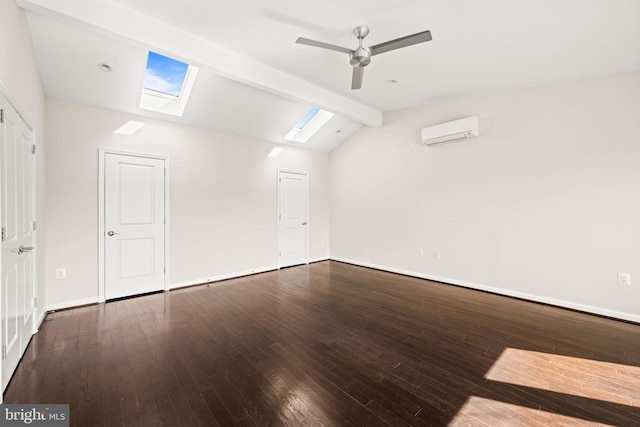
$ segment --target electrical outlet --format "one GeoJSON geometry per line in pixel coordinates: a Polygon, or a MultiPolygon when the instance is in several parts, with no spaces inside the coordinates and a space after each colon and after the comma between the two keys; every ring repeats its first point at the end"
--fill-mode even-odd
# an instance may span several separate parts
{"type": "Polygon", "coordinates": [[[618,272],[617,275],[617,283],[620,285],[630,286],[631,282],[631,277],[630,273],[622,273],[618,272]]]}
{"type": "Polygon", "coordinates": [[[62,279],[66,278],[66,268],[60,268],[56,269],[56,279],[62,279]]]}
{"type": "Polygon", "coordinates": [[[418,251],[420,255],[420,256],[424,256],[424,250],[423,248],[419,248],[418,251]]]}
{"type": "Polygon", "coordinates": [[[434,250],[433,257],[436,259],[440,259],[441,257],[441,252],[438,250],[436,250],[435,252],[434,250]]]}

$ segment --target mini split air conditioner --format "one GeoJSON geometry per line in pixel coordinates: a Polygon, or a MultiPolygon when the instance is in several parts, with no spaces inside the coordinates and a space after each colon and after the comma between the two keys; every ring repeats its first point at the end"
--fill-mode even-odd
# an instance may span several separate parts
{"type": "Polygon", "coordinates": [[[429,146],[468,139],[478,136],[478,116],[473,116],[465,118],[429,127],[422,129],[422,143],[429,146]]]}

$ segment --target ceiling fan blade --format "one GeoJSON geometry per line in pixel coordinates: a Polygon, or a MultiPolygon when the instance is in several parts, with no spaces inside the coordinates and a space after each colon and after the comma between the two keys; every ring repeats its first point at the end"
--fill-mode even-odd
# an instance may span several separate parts
{"type": "Polygon", "coordinates": [[[370,47],[371,53],[373,55],[384,53],[389,51],[405,47],[424,42],[432,40],[431,34],[429,30],[392,40],[370,47]]]}
{"type": "Polygon", "coordinates": [[[351,54],[353,50],[338,46],[326,43],[305,38],[299,37],[296,41],[296,43],[301,44],[317,47],[323,48],[340,52],[351,54]]]}
{"type": "Polygon", "coordinates": [[[353,67],[352,82],[351,90],[359,89],[362,87],[363,75],[364,71],[364,67],[353,67]]]}

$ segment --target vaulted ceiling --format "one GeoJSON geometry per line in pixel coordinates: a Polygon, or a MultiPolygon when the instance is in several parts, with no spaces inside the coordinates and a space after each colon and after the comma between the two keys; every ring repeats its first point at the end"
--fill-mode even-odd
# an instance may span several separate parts
{"type": "Polygon", "coordinates": [[[229,2],[205,0],[17,0],[18,5],[26,9],[45,92],[49,97],[256,138],[279,144],[294,144],[282,138],[311,107],[317,106],[337,114],[303,146],[328,152],[363,126],[382,126],[383,112],[460,98],[492,94],[640,70],[640,2],[636,0],[561,0],[533,2],[529,0],[326,0],[321,2],[240,0],[229,2]],[[147,55],[149,49],[201,67],[184,117],[173,117],[138,109],[147,55]],[[362,25],[370,27],[370,33],[363,43],[367,46],[430,29],[434,40],[374,56],[365,70],[362,90],[351,90],[351,68],[347,54],[294,43],[299,36],[353,49],[358,46],[352,28],[362,25]],[[114,69],[110,74],[99,70],[98,63],[108,63],[114,69]]]}

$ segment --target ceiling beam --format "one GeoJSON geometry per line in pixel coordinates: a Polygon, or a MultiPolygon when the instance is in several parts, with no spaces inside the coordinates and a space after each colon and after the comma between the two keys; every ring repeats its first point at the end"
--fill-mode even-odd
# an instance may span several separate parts
{"type": "Polygon", "coordinates": [[[336,113],[363,124],[376,127],[382,126],[382,112],[354,100],[262,63],[158,20],[114,1],[96,0],[16,0],[19,6],[29,11],[74,21],[92,27],[100,32],[105,32],[163,54],[168,54],[186,62],[209,69],[219,75],[286,98],[314,105],[328,111],[336,113]]]}

